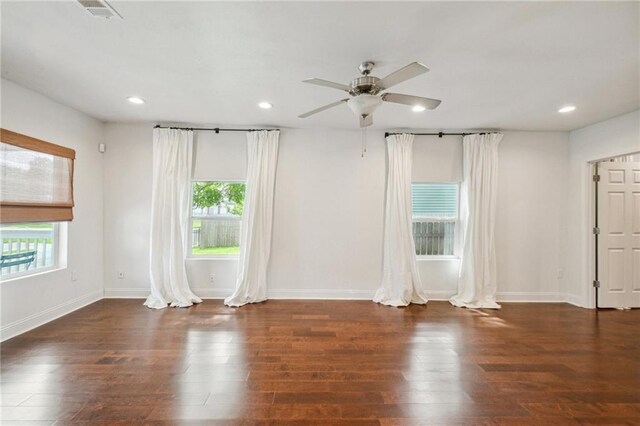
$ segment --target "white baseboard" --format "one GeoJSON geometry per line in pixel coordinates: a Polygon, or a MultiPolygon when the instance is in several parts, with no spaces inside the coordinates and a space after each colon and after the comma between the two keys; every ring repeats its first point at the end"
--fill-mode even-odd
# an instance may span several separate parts
{"type": "Polygon", "coordinates": [[[311,300],[315,299],[336,300],[370,300],[373,298],[375,291],[371,290],[359,290],[337,289],[274,289],[267,292],[270,299],[294,299],[311,300]]]}
{"type": "Polygon", "coordinates": [[[427,294],[429,300],[438,301],[447,301],[456,293],[449,291],[443,290],[439,290],[435,291],[426,290],[426,294],[427,294]]]}
{"type": "MultiPolygon", "coordinates": [[[[111,299],[146,299],[150,293],[150,289],[132,288],[106,288],[104,292],[104,298],[111,299]]],[[[233,290],[231,289],[196,289],[198,288],[192,290],[198,297],[205,299],[222,299],[229,296],[233,290]]]]}
{"type": "Polygon", "coordinates": [[[565,294],[554,292],[499,292],[495,295],[498,302],[511,302],[534,303],[562,303],[566,302],[565,294]]]}
{"type": "MultiPolygon", "coordinates": [[[[553,292],[498,292],[495,299],[499,302],[526,303],[562,303],[566,302],[565,294],[553,292]]],[[[427,291],[430,300],[448,301],[456,293],[448,291],[427,291]]]]}
{"type": "MultiPolygon", "coordinates": [[[[289,299],[312,300],[316,299],[335,300],[369,300],[373,298],[374,291],[363,290],[323,289],[276,289],[268,291],[268,299],[289,299]]],[[[104,294],[104,298],[126,298],[145,299],[149,294],[149,289],[131,288],[106,288],[104,294]]],[[[203,299],[223,299],[229,296],[233,293],[233,289],[229,288],[208,289],[200,289],[196,288],[192,291],[203,299]]]]}
{"type": "MultiPolygon", "coordinates": [[[[299,289],[275,289],[267,291],[269,299],[332,300],[372,300],[375,290],[318,289],[299,289]]],[[[579,297],[571,294],[551,292],[523,292],[509,291],[507,292],[498,292],[496,298],[498,302],[529,303],[569,303],[576,306],[585,307],[581,302],[579,297]]],[[[107,288],[104,292],[105,299],[146,299],[150,290],[138,288],[107,288]]],[[[233,294],[233,289],[229,288],[197,288],[192,291],[203,299],[223,299],[233,294]]],[[[449,300],[455,293],[445,290],[425,290],[430,300],[449,300]]]]}
{"type": "Polygon", "coordinates": [[[104,298],[111,299],[146,299],[150,293],[149,289],[135,288],[105,288],[104,293],[104,298]]]}
{"type": "Polygon", "coordinates": [[[38,327],[102,299],[104,291],[100,290],[79,297],[50,308],[14,322],[4,325],[0,329],[0,341],[4,341],[38,327]]]}
{"type": "MultiPolygon", "coordinates": [[[[375,290],[325,289],[273,289],[268,291],[268,299],[330,300],[372,300],[375,290]]],[[[499,292],[496,299],[500,302],[546,303],[560,303],[567,302],[567,295],[562,293],[548,292],[499,292]]],[[[137,288],[113,288],[105,289],[104,298],[130,298],[145,299],[149,294],[149,290],[137,288]]],[[[234,290],[229,288],[207,289],[197,289],[193,290],[195,294],[204,299],[222,299],[231,295],[234,290]]],[[[455,294],[451,291],[441,290],[432,291],[426,290],[429,300],[440,301],[447,301],[455,294]]],[[[577,303],[568,302],[579,306],[577,303]]]]}
{"type": "MultiPolygon", "coordinates": [[[[268,298],[275,300],[282,299],[315,300],[371,300],[375,294],[375,290],[322,289],[274,289],[268,291],[268,298]]],[[[145,299],[149,294],[149,290],[137,288],[113,288],[109,289],[105,289],[105,298],[111,298],[115,299],[122,298],[145,299]]],[[[229,296],[233,293],[233,289],[196,289],[192,291],[202,299],[223,299],[229,296]]],[[[451,296],[450,292],[442,291],[437,291],[433,292],[427,291],[430,300],[448,300],[451,296]]]]}
{"type": "Polygon", "coordinates": [[[584,304],[581,297],[576,295],[570,294],[565,294],[565,302],[578,307],[585,308],[590,308],[584,304]]]}

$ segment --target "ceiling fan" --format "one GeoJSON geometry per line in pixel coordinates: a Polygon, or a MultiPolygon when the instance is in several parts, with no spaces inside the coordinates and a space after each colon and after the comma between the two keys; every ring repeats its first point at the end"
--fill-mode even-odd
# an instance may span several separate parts
{"type": "Polygon", "coordinates": [[[435,109],[441,102],[440,100],[410,95],[382,92],[400,83],[429,71],[426,66],[418,62],[414,62],[392,73],[381,79],[370,74],[375,64],[369,60],[358,65],[362,75],[356,78],[348,85],[333,82],[321,79],[314,78],[303,80],[303,82],[332,88],[347,92],[351,97],[334,102],[300,115],[299,118],[305,118],[334,107],[345,102],[360,119],[360,127],[367,127],[373,124],[373,113],[384,101],[412,106],[420,109],[435,109]]]}

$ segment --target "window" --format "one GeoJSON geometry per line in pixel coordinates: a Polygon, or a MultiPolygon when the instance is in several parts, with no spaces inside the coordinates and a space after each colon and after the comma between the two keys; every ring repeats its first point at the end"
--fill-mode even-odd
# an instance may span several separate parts
{"type": "Polygon", "coordinates": [[[1,243],[0,264],[0,279],[4,280],[56,268],[60,265],[60,247],[67,247],[59,242],[60,229],[65,224],[57,222],[71,221],[73,217],[73,183],[75,150],[67,148],[4,129],[0,129],[0,239],[1,243]]]}
{"type": "Polygon", "coordinates": [[[191,241],[191,254],[195,256],[237,256],[239,252],[241,218],[243,210],[246,183],[240,182],[225,182],[221,181],[205,182],[193,182],[192,194],[191,241]]]}
{"type": "Polygon", "coordinates": [[[0,262],[0,277],[5,279],[56,268],[58,266],[59,228],[59,223],[17,223],[0,225],[0,236],[2,243],[2,256],[0,262]]]}
{"type": "Polygon", "coordinates": [[[456,256],[456,230],[458,222],[458,183],[413,183],[412,187],[413,223],[413,234],[417,256],[456,256]]]}

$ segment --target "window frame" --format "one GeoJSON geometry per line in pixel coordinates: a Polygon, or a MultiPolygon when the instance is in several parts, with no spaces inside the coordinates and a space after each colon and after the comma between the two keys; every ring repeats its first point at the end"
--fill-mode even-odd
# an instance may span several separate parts
{"type": "MultiPolygon", "coordinates": [[[[461,182],[452,181],[446,182],[434,182],[412,181],[411,183],[412,189],[414,184],[429,185],[437,185],[448,184],[456,186],[457,203],[456,204],[456,215],[454,222],[453,255],[416,255],[416,259],[420,261],[456,260],[460,260],[461,240],[461,236],[460,199],[461,182]]],[[[449,218],[430,216],[413,216],[413,203],[412,201],[412,223],[429,221],[432,222],[444,222],[451,221],[453,218],[449,218]]],[[[412,237],[414,240],[414,252],[415,250],[415,239],[412,231],[412,237]]]]}
{"type": "MultiPolygon", "coordinates": [[[[216,254],[212,255],[204,254],[193,254],[193,222],[194,220],[211,218],[213,216],[193,216],[193,186],[195,183],[210,182],[239,183],[245,184],[245,196],[246,194],[246,181],[234,180],[223,180],[219,179],[213,180],[191,179],[191,188],[189,197],[190,210],[188,240],[188,248],[187,259],[196,260],[235,260],[239,259],[239,254],[216,254]]],[[[239,218],[234,220],[238,220],[240,223],[240,227],[242,227],[242,216],[236,216],[239,218]]]]}
{"type": "MultiPolygon", "coordinates": [[[[63,243],[61,237],[62,233],[61,228],[66,229],[66,222],[50,222],[53,226],[53,235],[52,254],[53,264],[45,267],[35,268],[3,275],[0,275],[0,282],[4,283],[27,277],[33,276],[65,269],[66,265],[61,256],[62,252],[61,247],[63,243]]],[[[42,223],[40,222],[24,222],[27,223],[42,223]]]]}

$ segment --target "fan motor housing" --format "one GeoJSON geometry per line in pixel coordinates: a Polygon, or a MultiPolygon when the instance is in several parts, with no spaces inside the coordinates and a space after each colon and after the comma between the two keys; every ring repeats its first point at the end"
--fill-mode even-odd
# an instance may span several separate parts
{"type": "Polygon", "coordinates": [[[356,78],[351,83],[352,90],[349,92],[353,95],[365,94],[369,94],[376,95],[381,90],[375,84],[380,80],[378,77],[372,76],[367,75],[356,78]]]}

